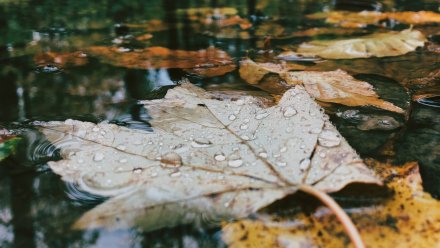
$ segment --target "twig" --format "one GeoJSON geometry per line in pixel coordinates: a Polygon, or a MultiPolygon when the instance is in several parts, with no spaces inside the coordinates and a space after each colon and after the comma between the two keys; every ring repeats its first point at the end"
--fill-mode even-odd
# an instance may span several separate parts
{"type": "Polygon", "coordinates": [[[336,201],[335,201],[327,194],[312,187],[308,185],[301,185],[299,189],[304,192],[313,196],[317,198],[333,211],[337,218],[343,226],[346,233],[349,237],[353,244],[355,248],[366,248],[357,229],[349,217],[336,201]]]}

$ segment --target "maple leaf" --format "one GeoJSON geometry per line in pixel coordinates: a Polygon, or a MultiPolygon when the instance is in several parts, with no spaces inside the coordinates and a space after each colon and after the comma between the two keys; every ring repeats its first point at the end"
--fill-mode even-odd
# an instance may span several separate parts
{"type": "Polygon", "coordinates": [[[212,94],[186,83],[169,91],[164,99],[143,102],[151,117],[152,133],[104,123],[96,124],[71,120],[59,122],[35,123],[48,140],[61,149],[63,160],[48,163],[51,169],[65,180],[79,185],[82,190],[112,198],[83,215],[75,224],[74,228],[122,228],[141,225],[146,231],[188,223],[217,223],[221,220],[244,217],[277,200],[295,192],[299,189],[323,192],[335,192],[351,182],[381,183],[367,168],[357,154],[340,135],[317,104],[309,96],[302,86],[296,86],[286,92],[277,105],[268,107],[256,97],[216,100],[212,94]]]}

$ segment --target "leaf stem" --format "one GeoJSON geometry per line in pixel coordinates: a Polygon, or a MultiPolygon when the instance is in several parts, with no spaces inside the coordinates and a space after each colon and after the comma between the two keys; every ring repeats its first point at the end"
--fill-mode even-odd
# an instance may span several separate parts
{"type": "Polygon", "coordinates": [[[343,226],[346,233],[349,237],[353,244],[355,248],[365,248],[365,246],[359,233],[359,232],[353,223],[350,218],[336,201],[334,200],[327,194],[308,185],[301,185],[299,188],[300,190],[317,198],[328,207],[331,209],[343,226]]]}

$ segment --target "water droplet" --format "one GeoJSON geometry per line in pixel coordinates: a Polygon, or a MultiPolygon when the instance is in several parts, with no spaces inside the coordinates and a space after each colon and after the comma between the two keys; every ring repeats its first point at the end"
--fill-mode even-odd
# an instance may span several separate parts
{"type": "Polygon", "coordinates": [[[255,119],[258,120],[260,120],[265,118],[270,115],[269,114],[269,113],[266,112],[266,111],[262,111],[260,112],[255,115],[255,119]]]}
{"type": "Polygon", "coordinates": [[[300,170],[304,171],[305,170],[308,168],[311,162],[312,161],[308,158],[307,158],[305,159],[304,159],[301,161],[299,166],[300,170]]]}
{"type": "Polygon", "coordinates": [[[125,151],[126,149],[127,148],[123,145],[119,145],[115,148],[122,151],[125,151]]]}
{"type": "Polygon", "coordinates": [[[241,130],[245,130],[249,127],[248,126],[247,124],[244,124],[240,125],[240,127],[241,130]]]}
{"type": "Polygon", "coordinates": [[[127,159],[123,158],[124,159],[120,159],[119,162],[122,163],[126,163],[127,161],[127,159]]]}
{"type": "Polygon", "coordinates": [[[231,115],[230,114],[228,118],[231,122],[232,121],[236,119],[236,116],[232,114],[231,115]]]}
{"type": "Polygon", "coordinates": [[[246,140],[250,140],[249,136],[245,135],[242,135],[241,137],[242,139],[248,141],[246,140]]]}
{"type": "Polygon", "coordinates": [[[159,174],[157,172],[153,172],[150,174],[151,177],[155,177],[159,174]]]}
{"type": "Polygon", "coordinates": [[[283,116],[288,118],[289,117],[293,116],[297,114],[297,112],[293,107],[289,106],[285,108],[284,109],[283,116]]]}
{"type": "Polygon", "coordinates": [[[224,161],[226,158],[224,154],[222,153],[217,153],[216,155],[215,153],[214,159],[217,161],[224,161]]]}
{"type": "Polygon", "coordinates": [[[244,105],[245,101],[244,103],[244,100],[240,99],[238,99],[235,103],[240,106],[243,105],[244,105]]]}
{"type": "Polygon", "coordinates": [[[205,138],[197,138],[191,143],[192,147],[197,148],[208,147],[213,144],[212,143],[211,141],[205,138]]]}
{"type": "Polygon", "coordinates": [[[237,160],[231,160],[228,162],[228,166],[233,167],[233,168],[240,167],[243,163],[244,162],[240,159],[235,159],[237,160]]]}
{"type": "Polygon", "coordinates": [[[283,153],[287,151],[287,147],[282,147],[280,150],[281,153],[283,153]]]}
{"type": "Polygon", "coordinates": [[[287,127],[286,130],[287,133],[291,133],[293,130],[293,128],[291,127],[287,127]]]}
{"type": "Polygon", "coordinates": [[[104,154],[100,153],[96,153],[93,158],[93,160],[98,162],[103,160],[104,158],[104,154]]]}
{"type": "Polygon", "coordinates": [[[323,130],[320,134],[318,138],[319,145],[326,147],[333,147],[338,146],[341,142],[341,140],[340,135],[333,131],[329,130],[323,130]]]}
{"type": "Polygon", "coordinates": [[[135,174],[138,174],[142,173],[143,169],[141,168],[134,168],[133,171],[135,174]]]}
{"type": "Polygon", "coordinates": [[[277,162],[277,166],[284,167],[288,164],[285,162],[277,162]]]}
{"type": "Polygon", "coordinates": [[[249,123],[250,120],[247,118],[245,120],[244,118],[244,123],[249,123]]]}
{"type": "Polygon", "coordinates": [[[78,161],[77,162],[81,164],[85,162],[84,161],[83,159],[78,159],[78,161]]]}
{"type": "Polygon", "coordinates": [[[230,202],[226,202],[225,204],[224,202],[224,207],[229,207],[230,206],[230,202]]]}
{"type": "Polygon", "coordinates": [[[276,158],[280,157],[282,155],[280,154],[273,154],[273,157],[276,158]]]}
{"type": "Polygon", "coordinates": [[[162,154],[160,161],[162,166],[165,167],[172,168],[176,168],[182,166],[182,159],[180,155],[174,152],[169,152],[163,155],[162,154]]]}
{"type": "Polygon", "coordinates": [[[181,176],[181,172],[179,171],[178,171],[171,173],[170,176],[173,177],[177,177],[181,176]]]}
{"type": "Polygon", "coordinates": [[[135,145],[141,145],[142,143],[142,141],[140,140],[136,140],[132,143],[135,145]]]}
{"type": "Polygon", "coordinates": [[[319,152],[319,156],[322,158],[325,158],[326,156],[326,152],[322,152],[320,154],[319,152]]]}
{"type": "Polygon", "coordinates": [[[259,156],[263,158],[267,158],[268,156],[269,155],[265,152],[261,152],[260,151],[259,156]]]}
{"type": "Polygon", "coordinates": [[[121,167],[117,167],[115,171],[118,172],[124,171],[123,170],[123,168],[121,167]]]}

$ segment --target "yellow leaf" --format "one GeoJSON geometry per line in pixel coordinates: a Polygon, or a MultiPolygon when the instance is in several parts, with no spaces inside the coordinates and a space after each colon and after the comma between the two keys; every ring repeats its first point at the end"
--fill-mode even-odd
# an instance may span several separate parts
{"type": "MultiPolygon", "coordinates": [[[[417,164],[410,163],[401,167],[397,167],[385,164],[375,164],[376,171],[388,182],[387,186],[394,191],[394,194],[383,202],[371,207],[352,209],[351,218],[358,228],[367,247],[439,247],[440,241],[440,202],[422,191],[421,180],[417,164]]],[[[245,220],[224,225],[222,239],[231,247],[347,247],[347,238],[343,233],[342,227],[327,210],[320,208],[310,216],[299,214],[281,221],[261,220],[245,220]]]]}
{"type": "MultiPolygon", "coordinates": [[[[362,36],[357,38],[343,39],[337,40],[313,41],[306,43],[302,43],[296,51],[297,54],[305,57],[316,56],[327,59],[348,59],[359,58],[378,57],[395,56],[402,55],[415,50],[418,47],[423,47],[426,40],[425,36],[420,31],[407,29],[400,32],[396,32],[378,33],[366,36],[362,36]]],[[[279,54],[281,58],[284,54],[279,54]]]]}

